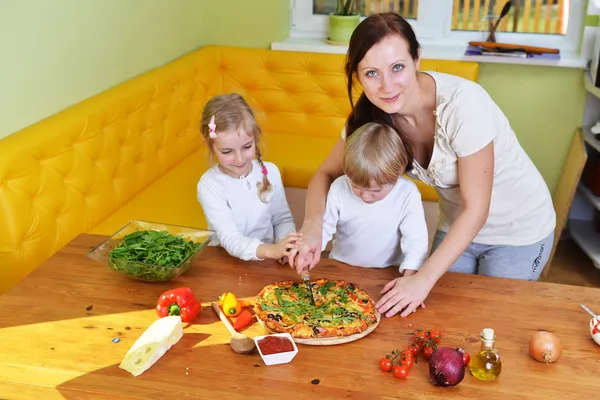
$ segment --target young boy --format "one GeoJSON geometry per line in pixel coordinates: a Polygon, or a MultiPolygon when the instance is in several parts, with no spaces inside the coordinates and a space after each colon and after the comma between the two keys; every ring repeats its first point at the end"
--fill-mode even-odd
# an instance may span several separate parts
{"type": "Polygon", "coordinates": [[[344,174],[333,182],[328,195],[323,227],[323,250],[335,233],[330,258],[352,265],[370,268],[383,268],[391,265],[398,266],[405,276],[412,275],[418,270],[428,254],[428,233],[420,193],[414,183],[402,177],[408,165],[408,155],[400,137],[391,127],[374,123],[369,123],[358,129],[346,140],[343,164],[344,174]]]}

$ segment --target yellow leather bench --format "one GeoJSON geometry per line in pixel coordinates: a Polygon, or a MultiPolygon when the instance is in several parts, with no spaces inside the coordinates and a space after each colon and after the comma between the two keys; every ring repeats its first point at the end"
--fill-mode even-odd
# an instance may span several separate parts
{"type": "MultiPolygon", "coordinates": [[[[133,218],[200,227],[207,227],[202,211],[196,200],[196,183],[208,166],[208,160],[197,129],[202,109],[208,98],[220,93],[237,92],[243,95],[255,110],[263,130],[264,158],[279,165],[286,186],[304,188],[339,136],[349,109],[345,86],[342,55],[301,53],[213,46],[206,46],[158,69],[151,71],[86,100],[35,124],[0,141],[0,293],[4,292],[81,232],[111,234],[133,218]]],[[[420,68],[454,74],[477,81],[478,64],[470,62],[423,60],[420,68]]],[[[436,201],[436,194],[431,188],[419,183],[424,200],[436,201]]]]}

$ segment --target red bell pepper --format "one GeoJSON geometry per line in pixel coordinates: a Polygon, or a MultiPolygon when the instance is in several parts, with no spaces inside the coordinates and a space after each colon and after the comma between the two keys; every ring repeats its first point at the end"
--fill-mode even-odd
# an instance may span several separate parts
{"type": "Polygon", "coordinates": [[[156,308],[158,316],[162,318],[167,316],[180,315],[183,322],[190,322],[197,316],[201,309],[201,304],[196,300],[193,291],[189,288],[183,287],[167,291],[160,296],[156,308]]]}
{"type": "Polygon", "coordinates": [[[239,315],[236,319],[233,326],[235,330],[239,331],[241,329],[249,325],[252,320],[252,315],[248,309],[244,309],[239,315]]]}

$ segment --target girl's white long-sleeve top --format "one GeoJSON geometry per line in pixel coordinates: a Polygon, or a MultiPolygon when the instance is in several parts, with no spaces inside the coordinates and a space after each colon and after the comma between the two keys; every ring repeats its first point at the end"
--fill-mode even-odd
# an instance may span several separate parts
{"type": "Polygon", "coordinates": [[[366,203],[353,193],[348,177],[344,175],[332,182],[328,195],[323,227],[323,250],[335,234],[330,258],[352,265],[364,267],[381,268],[393,265],[400,266],[400,273],[407,269],[418,270],[427,257],[429,244],[427,227],[420,193],[414,183],[401,177],[386,197],[372,204],[366,203]]]}
{"type": "Polygon", "coordinates": [[[258,194],[258,183],[262,182],[263,177],[259,163],[255,159],[252,164],[252,170],[247,176],[236,179],[222,172],[216,165],[204,173],[197,185],[197,198],[203,209],[209,228],[216,232],[216,237],[211,241],[211,245],[222,246],[230,255],[245,260],[260,260],[255,253],[259,245],[277,243],[296,229],[286,197],[279,170],[273,163],[265,162],[268,173],[268,178],[273,187],[266,203],[262,202],[258,194]]]}

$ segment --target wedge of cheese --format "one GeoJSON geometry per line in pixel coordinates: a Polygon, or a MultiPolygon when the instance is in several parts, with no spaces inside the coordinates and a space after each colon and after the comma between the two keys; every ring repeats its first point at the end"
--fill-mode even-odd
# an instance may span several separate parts
{"type": "Polygon", "coordinates": [[[137,340],[126,354],[119,367],[129,372],[134,376],[138,376],[148,369],[155,363],[176,343],[182,338],[183,334],[182,320],[180,316],[168,316],[156,320],[137,340]]]}

